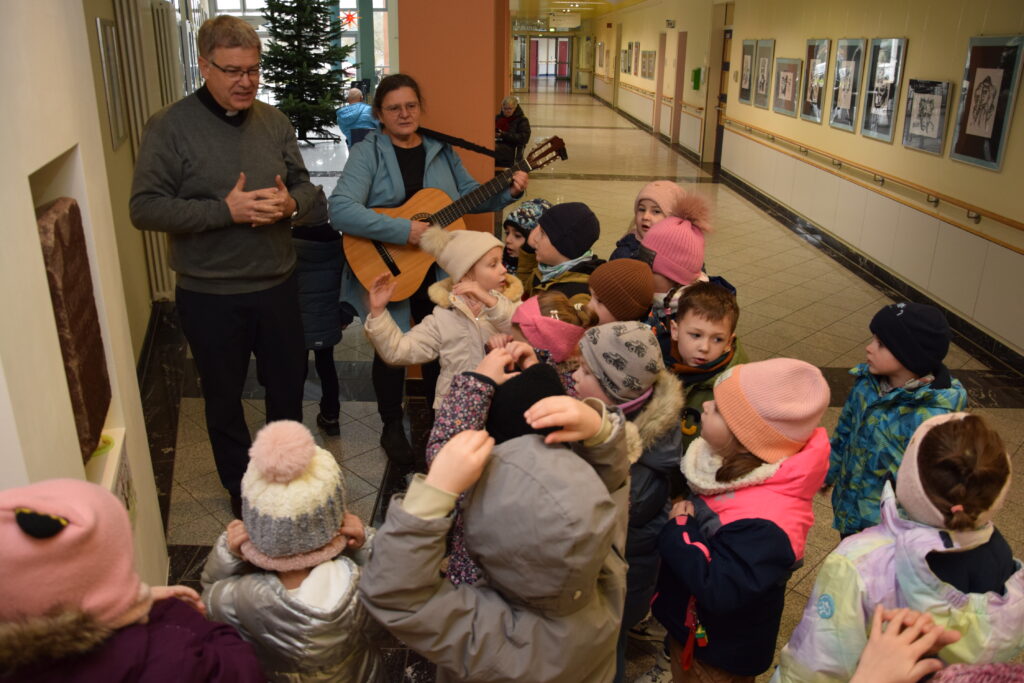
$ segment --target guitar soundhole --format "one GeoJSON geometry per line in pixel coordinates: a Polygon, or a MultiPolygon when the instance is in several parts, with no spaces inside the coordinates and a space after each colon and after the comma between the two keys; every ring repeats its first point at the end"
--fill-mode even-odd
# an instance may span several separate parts
{"type": "Polygon", "coordinates": [[[421,212],[414,215],[409,219],[415,221],[430,222],[431,214],[421,212]]]}

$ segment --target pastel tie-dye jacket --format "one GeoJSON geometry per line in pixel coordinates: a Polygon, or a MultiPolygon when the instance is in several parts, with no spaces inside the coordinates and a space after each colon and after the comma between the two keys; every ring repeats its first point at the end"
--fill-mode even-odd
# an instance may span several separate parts
{"type": "Polygon", "coordinates": [[[781,653],[780,664],[771,681],[776,682],[818,682],[850,680],[866,643],[874,608],[878,603],[888,608],[906,607],[931,614],[938,625],[959,631],[962,639],[938,652],[945,663],[990,663],[1010,660],[1024,649],[1024,564],[1015,559],[1017,570],[1006,582],[1004,593],[963,593],[938,578],[929,568],[926,557],[929,552],[968,550],[990,540],[992,525],[976,531],[962,533],[943,531],[902,517],[890,484],[884,488],[880,524],[843,541],[824,561],[801,621],[781,653]]]}

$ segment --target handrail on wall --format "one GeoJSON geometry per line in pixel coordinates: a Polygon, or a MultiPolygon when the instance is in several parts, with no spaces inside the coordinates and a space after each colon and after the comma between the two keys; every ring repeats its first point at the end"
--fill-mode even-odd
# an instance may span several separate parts
{"type": "MultiPolygon", "coordinates": [[[[723,117],[724,122],[738,129],[748,132],[756,132],[772,142],[783,142],[795,148],[801,154],[813,153],[827,160],[834,166],[839,167],[848,166],[870,175],[875,182],[881,185],[888,181],[925,195],[925,202],[937,207],[940,201],[964,209],[968,219],[977,224],[985,217],[1017,230],[1024,231],[1024,223],[927,188],[912,182],[859,163],[848,160],[832,153],[808,146],[801,142],[779,135],[775,133],[729,117],[723,117]]],[[[960,224],[956,224],[966,230],[1019,252],[1021,249],[960,224]]],[[[932,214],[941,219],[949,221],[949,217],[936,214],[932,214]]]]}

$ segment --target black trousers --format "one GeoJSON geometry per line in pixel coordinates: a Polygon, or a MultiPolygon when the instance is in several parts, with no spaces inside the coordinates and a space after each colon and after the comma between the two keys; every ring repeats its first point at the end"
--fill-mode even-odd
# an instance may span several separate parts
{"type": "MultiPolygon", "coordinates": [[[[372,382],[377,399],[379,414],[384,422],[403,418],[405,367],[387,365],[375,351],[371,372],[372,382]]],[[[432,312],[434,304],[429,298],[427,291],[436,280],[431,268],[421,287],[409,298],[413,322],[417,323],[432,312]]],[[[421,365],[428,406],[432,408],[435,394],[436,385],[440,370],[439,361],[435,361],[421,365]]]]}
{"type": "Polygon", "coordinates": [[[314,349],[314,366],[322,388],[322,394],[320,402],[320,412],[324,418],[332,420],[338,419],[340,412],[339,389],[339,382],[334,357],[334,347],[314,349]]]}
{"type": "Polygon", "coordinates": [[[298,305],[296,279],[293,275],[284,283],[260,292],[227,295],[202,293],[176,288],[176,303],[183,330],[191,348],[202,385],[208,433],[222,486],[233,496],[240,496],[240,483],[247,466],[251,437],[244,416],[241,399],[248,371],[250,355],[255,354],[259,376],[265,386],[265,402],[267,421],[286,419],[302,421],[302,399],[307,357],[298,305]]]}

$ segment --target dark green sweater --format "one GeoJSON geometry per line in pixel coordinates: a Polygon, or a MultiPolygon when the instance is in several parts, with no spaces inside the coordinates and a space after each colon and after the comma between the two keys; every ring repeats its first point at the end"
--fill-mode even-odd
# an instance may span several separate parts
{"type": "Polygon", "coordinates": [[[245,172],[247,191],[274,186],[275,175],[279,175],[302,211],[312,205],[317,188],[311,183],[298,149],[294,130],[288,118],[278,110],[257,100],[249,110],[240,113],[241,125],[234,125],[215,104],[206,105],[195,93],[159,111],[146,125],[134,175],[130,208],[132,221],[138,229],[168,232],[170,245],[170,266],[178,273],[178,286],[193,291],[220,294],[246,293],[267,289],[283,282],[291,273],[296,262],[290,234],[290,217],[271,225],[255,227],[233,223],[228,206],[224,200],[237,181],[240,172],[245,172]]]}

